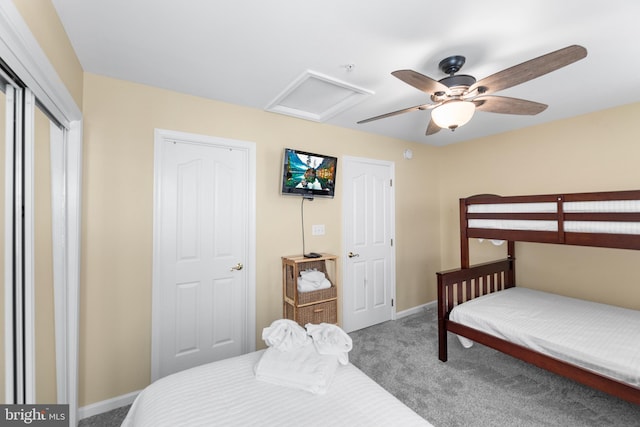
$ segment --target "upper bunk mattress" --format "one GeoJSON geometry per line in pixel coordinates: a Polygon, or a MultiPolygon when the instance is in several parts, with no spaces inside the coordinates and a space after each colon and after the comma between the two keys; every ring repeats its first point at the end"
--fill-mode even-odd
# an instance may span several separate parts
{"type": "Polygon", "coordinates": [[[332,383],[326,394],[322,395],[256,380],[253,369],[264,351],[259,351],[189,369],[163,378],[150,385],[137,396],[122,426],[126,427],[229,426],[315,426],[324,427],[337,425],[354,426],[430,426],[430,424],[350,363],[338,368],[332,383]]]}
{"type": "MultiPolygon", "coordinates": [[[[600,201],[584,201],[562,202],[562,212],[569,214],[585,214],[612,213],[619,214],[640,213],[640,200],[604,200],[600,201]]],[[[472,214],[478,213],[485,214],[554,214],[558,212],[558,204],[554,202],[491,203],[487,204],[476,204],[470,203],[467,208],[467,213],[472,214]]],[[[640,222],[632,221],[602,221],[564,220],[563,225],[564,232],[581,233],[615,234],[632,235],[640,235],[640,222]]],[[[558,231],[558,219],[548,220],[489,219],[468,219],[468,228],[496,229],[503,230],[540,231],[558,231]]]]}
{"type": "MultiPolygon", "coordinates": [[[[640,311],[628,309],[561,296],[520,287],[514,287],[473,299],[455,307],[450,314],[450,320],[553,357],[591,370],[640,388],[640,311]]],[[[465,347],[471,346],[471,340],[460,339],[465,347]]]]}

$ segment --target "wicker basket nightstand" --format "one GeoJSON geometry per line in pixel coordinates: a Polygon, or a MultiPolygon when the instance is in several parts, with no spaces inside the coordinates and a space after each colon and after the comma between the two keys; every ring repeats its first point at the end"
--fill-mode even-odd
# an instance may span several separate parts
{"type": "Polygon", "coordinates": [[[305,258],[301,255],[282,257],[283,279],[283,317],[294,320],[302,326],[308,323],[330,323],[337,324],[337,299],[336,276],[336,264],[337,256],[323,253],[320,258],[305,258]],[[302,270],[313,269],[324,272],[331,284],[330,288],[307,292],[298,292],[297,280],[302,270]]]}

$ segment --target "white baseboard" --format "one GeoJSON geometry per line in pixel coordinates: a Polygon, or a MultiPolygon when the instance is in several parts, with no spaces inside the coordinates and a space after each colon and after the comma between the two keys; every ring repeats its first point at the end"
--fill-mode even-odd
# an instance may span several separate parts
{"type": "Polygon", "coordinates": [[[107,412],[114,409],[131,404],[134,400],[141,390],[123,395],[81,407],[78,410],[78,418],[82,419],[107,412]]]}
{"type": "Polygon", "coordinates": [[[436,305],[437,301],[434,300],[425,304],[420,305],[406,310],[401,311],[396,313],[396,319],[398,319],[414,314],[418,313],[422,310],[436,305]]]}

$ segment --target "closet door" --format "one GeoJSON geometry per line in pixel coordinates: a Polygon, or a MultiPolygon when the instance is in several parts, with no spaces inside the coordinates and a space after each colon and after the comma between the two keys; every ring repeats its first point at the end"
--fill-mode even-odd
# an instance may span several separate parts
{"type": "MultiPolygon", "coordinates": [[[[6,179],[5,175],[6,171],[5,164],[7,151],[5,146],[6,138],[3,138],[0,150],[0,225],[0,238],[2,242],[0,245],[0,277],[5,277],[5,233],[5,183],[6,179]]],[[[7,403],[6,388],[8,383],[5,370],[6,356],[5,339],[9,338],[5,332],[6,323],[5,319],[5,315],[10,313],[5,310],[5,304],[11,300],[10,294],[8,301],[5,294],[7,290],[3,288],[0,292],[0,347],[0,366],[3,367],[0,371],[0,402],[7,403]]],[[[6,104],[7,100],[5,93],[5,85],[2,85],[2,90],[0,93],[0,127],[2,134],[6,136],[7,110],[6,104]]]]}
{"type": "MultiPolygon", "coordinates": [[[[64,361],[67,354],[56,354],[56,342],[65,342],[64,326],[56,316],[54,293],[54,223],[52,167],[52,141],[60,139],[62,131],[37,104],[30,90],[17,86],[4,71],[0,70],[0,122],[5,136],[0,153],[0,198],[3,207],[0,211],[0,233],[3,243],[0,247],[0,270],[3,278],[0,296],[0,342],[3,348],[0,354],[0,382],[0,403],[56,403],[60,401],[58,374],[66,375],[66,371],[61,372],[57,363],[64,361]]],[[[56,191],[59,198],[66,196],[61,188],[56,191]]],[[[61,241],[63,230],[58,230],[57,240],[61,241]]],[[[56,146],[53,151],[61,152],[61,146],[56,146]]],[[[54,184],[61,186],[62,180],[58,179],[54,184]]],[[[67,309],[59,306],[57,313],[67,309]]]]}
{"type": "Polygon", "coordinates": [[[35,333],[34,340],[35,350],[34,354],[35,378],[35,403],[57,403],[56,371],[56,325],[54,300],[53,259],[53,225],[51,163],[52,125],[50,119],[40,108],[36,108],[34,113],[33,162],[33,261],[34,323],[35,333]]]}
{"type": "Polygon", "coordinates": [[[155,210],[152,364],[152,381],[172,373],[195,366],[252,351],[255,339],[254,291],[251,236],[253,209],[252,196],[252,144],[199,135],[156,130],[156,179],[155,210]]]}
{"type": "Polygon", "coordinates": [[[19,358],[14,357],[15,348],[22,345],[22,341],[18,342],[23,330],[23,324],[14,318],[15,314],[14,306],[22,301],[23,296],[19,289],[15,273],[16,267],[21,265],[20,250],[20,239],[16,238],[16,231],[21,221],[20,216],[16,217],[15,212],[21,209],[15,201],[16,195],[16,169],[21,168],[18,164],[22,154],[22,150],[17,143],[21,136],[21,128],[13,124],[21,121],[21,90],[1,68],[0,70],[0,91],[2,114],[1,114],[3,137],[0,151],[2,172],[0,176],[2,183],[0,187],[2,208],[0,212],[2,219],[0,230],[2,237],[0,268],[2,272],[2,290],[0,294],[2,298],[0,322],[2,322],[2,343],[3,349],[1,357],[3,367],[1,377],[3,387],[1,391],[3,403],[15,403],[18,396],[23,396],[24,391],[22,369],[19,358]]]}

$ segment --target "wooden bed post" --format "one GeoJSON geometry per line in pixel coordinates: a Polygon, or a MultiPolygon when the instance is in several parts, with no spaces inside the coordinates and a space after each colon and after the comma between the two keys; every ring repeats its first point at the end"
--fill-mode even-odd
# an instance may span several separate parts
{"type": "Polygon", "coordinates": [[[446,362],[448,357],[447,338],[447,329],[445,324],[447,312],[447,302],[445,296],[445,291],[442,279],[442,274],[438,272],[437,275],[437,282],[438,304],[437,308],[438,316],[438,336],[439,358],[442,362],[446,362]]]}
{"type": "Polygon", "coordinates": [[[459,199],[459,205],[460,235],[461,262],[461,268],[465,269],[469,267],[469,244],[467,232],[467,218],[466,199],[459,199]]]}
{"type": "Polygon", "coordinates": [[[507,242],[508,250],[508,258],[512,260],[511,264],[511,268],[510,268],[508,273],[507,282],[510,287],[515,285],[515,262],[512,261],[515,260],[515,242],[513,241],[509,241],[507,242]]]}

